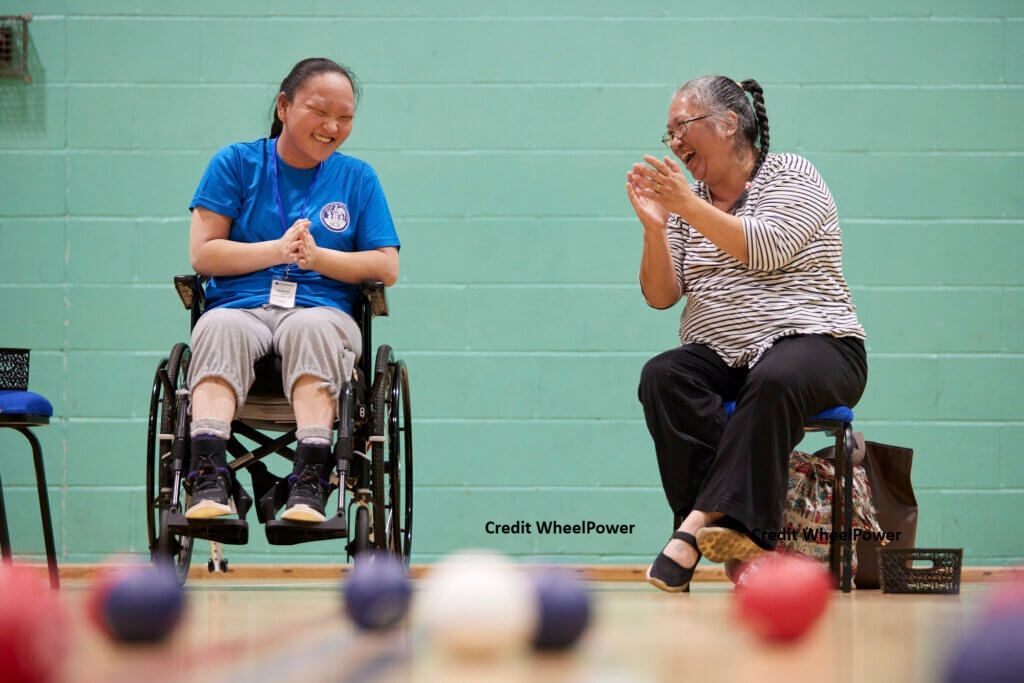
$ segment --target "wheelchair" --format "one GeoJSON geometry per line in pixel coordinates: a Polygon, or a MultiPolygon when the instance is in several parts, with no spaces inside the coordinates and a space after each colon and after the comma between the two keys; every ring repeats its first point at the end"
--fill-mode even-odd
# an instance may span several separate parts
{"type": "MultiPolygon", "coordinates": [[[[148,542],[152,561],[172,565],[182,585],[187,579],[196,539],[211,540],[210,571],[226,570],[227,561],[220,557],[220,544],[244,545],[248,540],[247,515],[255,500],[257,520],[264,525],[269,544],[290,545],[309,541],[343,539],[348,560],[367,550],[387,551],[408,564],[411,552],[413,517],[413,441],[408,369],[389,345],[381,345],[372,357],[372,318],[389,314],[383,282],[361,283],[354,316],[362,332],[364,352],[338,400],[331,494],[337,489],[337,507],[332,516],[329,497],[326,521],[314,524],[275,519],[287,498],[287,478],[272,474],[262,460],[275,453],[294,461],[295,422],[282,385],[280,357],[271,354],[255,363],[256,379],[245,404],[231,425],[232,433],[227,445],[237,519],[187,520],[183,514],[189,505],[191,484],[187,479],[190,458],[189,391],[186,384],[191,354],[190,345],[178,342],[158,365],[153,380],[148,421],[146,476],[148,542]],[[242,486],[238,476],[244,468],[250,476],[253,496],[242,486]],[[238,437],[253,443],[247,447],[238,437]]],[[[204,311],[204,277],[195,274],[176,276],[173,283],[194,327],[204,311]]]]}

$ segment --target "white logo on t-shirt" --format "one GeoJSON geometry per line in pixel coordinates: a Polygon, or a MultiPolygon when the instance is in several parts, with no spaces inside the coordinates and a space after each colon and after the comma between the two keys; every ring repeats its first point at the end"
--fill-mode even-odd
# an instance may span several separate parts
{"type": "Polygon", "coordinates": [[[321,222],[330,230],[336,232],[342,232],[348,227],[349,221],[349,213],[346,205],[341,202],[332,202],[327,204],[321,209],[320,216],[321,222]]]}

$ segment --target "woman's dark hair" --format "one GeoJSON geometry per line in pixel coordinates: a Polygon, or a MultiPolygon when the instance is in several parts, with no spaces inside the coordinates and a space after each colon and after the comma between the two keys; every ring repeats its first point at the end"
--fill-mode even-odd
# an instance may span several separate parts
{"type": "MultiPolygon", "coordinates": [[[[360,93],[360,88],[352,70],[327,58],[307,58],[297,63],[281,83],[278,93],[283,93],[289,102],[293,101],[295,94],[310,78],[327,73],[337,73],[347,78],[352,86],[355,103],[358,104],[360,93]]],[[[276,138],[282,133],[283,125],[277,114],[278,95],[275,95],[272,105],[272,121],[269,138],[276,138]]]]}
{"type": "Polygon", "coordinates": [[[747,145],[758,152],[750,179],[756,176],[768,153],[769,145],[769,126],[765,107],[763,89],[757,81],[752,79],[745,80],[739,83],[725,76],[703,76],[684,83],[676,90],[675,97],[685,96],[692,99],[701,106],[714,124],[720,126],[724,121],[725,114],[730,111],[737,114],[741,136],[737,136],[736,146],[747,145]],[[752,104],[747,98],[747,93],[751,96],[752,104]]]}

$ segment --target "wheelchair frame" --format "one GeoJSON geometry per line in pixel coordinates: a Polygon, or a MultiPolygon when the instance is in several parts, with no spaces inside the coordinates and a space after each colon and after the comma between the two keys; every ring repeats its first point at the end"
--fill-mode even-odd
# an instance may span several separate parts
{"type": "MultiPolygon", "coordinates": [[[[382,282],[362,282],[354,317],[362,332],[364,352],[339,397],[336,423],[335,466],[331,480],[338,490],[337,510],[325,522],[313,524],[274,519],[287,498],[287,478],[272,475],[261,460],[274,452],[293,462],[295,453],[291,446],[296,440],[294,420],[245,417],[245,410],[231,423],[232,433],[227,445],[232,475],[232,497],[239,519],[187,520],[184,515],[191,486],[187,479],[190,455],[188,368],[191,356],[189,344],[178,343],[158,365],[152,386],[147,441],[147,531],[152,560],[171,563],[182,583],[186,581],[196,538],[204,538],[215,544],[208,570],[226,569],[228,561],[220,559],[219,544],[245,544],[248,539],[247,515],[254,502],[236,476],[242,468],[249,472],[257,502],[256,511],[271,544],[286,545],[317,540],[349,538],[345,548],[349,558],[369,549],[391,552],[408,564],[411,552],[413,513],[412,423],[407,367],[386,344],[378,348],[371,368],[372,318],[389,315],[385,287],[382,282]],[[256,444],[254,448],[245,447],[238,435],[256,444]],[[272,438],[262,431],[284,432],[272,438]]],[[[285,402],[276,355],[256,362],[256,380],[246,405],[254,397],[285,402]]],[[[176,276],[173,282],[184,307],[191,312],[191,330],[205,310],[204,278],[195,274],[176,276]]]]}

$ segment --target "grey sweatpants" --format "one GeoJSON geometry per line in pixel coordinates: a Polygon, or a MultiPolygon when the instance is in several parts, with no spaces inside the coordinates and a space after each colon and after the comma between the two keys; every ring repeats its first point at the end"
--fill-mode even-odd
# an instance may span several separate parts
{"type": "Polygon", "coordinates": [[[236,394],[236,414],[241,410],[254,380],[254,362],[273,351],[282,357],[282,380],[289,403],[295,382],[301,377],[307,375],[319,378],[335,400],[352,374],[355,363],[361,354],[361,333],[353,318],[340,310],[327,307],[299,307],[286,309],[268,306],[249,309],[216,308],[203,314],[192,331],[192,357],[189,372],[189,386],[194,387],[206,377],[216,377],[228,383],[236,394]]]}

